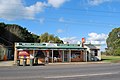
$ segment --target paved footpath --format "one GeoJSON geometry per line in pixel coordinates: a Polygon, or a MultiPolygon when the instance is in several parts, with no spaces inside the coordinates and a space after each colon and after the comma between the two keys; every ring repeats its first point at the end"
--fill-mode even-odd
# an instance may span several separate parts
{"type": "MultiPolygon", "coordinates": [[[[53,63],[45,64],[46,66],[49,65],[65,65],[74,64],[72,65],[77,64],[99,64],[106,63],[101,61],[99,62],[72,62],[60,63],[53,63]]],[[[0,61],[0,66],[14,66],[14,61],[0,61]]]]}
{"type": "Polygon", "coordinates": [[[0,61],[0,66],[13,66],[14,61],[0,61]]]}

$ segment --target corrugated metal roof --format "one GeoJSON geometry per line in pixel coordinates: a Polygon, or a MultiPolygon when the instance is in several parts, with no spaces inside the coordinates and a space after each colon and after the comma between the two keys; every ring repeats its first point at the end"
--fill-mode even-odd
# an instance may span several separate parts
{"type": "Polygon", "coordinates": [[[17,43],[16,46],[18,49],[28,48],[29,49],[87,49],[85,48],[84,48],[77,44],[62,44],[52,45],[46,46],[45,42],[44,44],[40,43],[17,43]]]}

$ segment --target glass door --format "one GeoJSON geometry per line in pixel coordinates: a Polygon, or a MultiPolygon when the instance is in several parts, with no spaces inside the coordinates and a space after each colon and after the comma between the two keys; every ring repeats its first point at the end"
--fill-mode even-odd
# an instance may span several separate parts
{"type": "Polygon", "coordinates": [[[68,62],[68,51],[65,51],[64,54],[64,62],[68,62]]]}

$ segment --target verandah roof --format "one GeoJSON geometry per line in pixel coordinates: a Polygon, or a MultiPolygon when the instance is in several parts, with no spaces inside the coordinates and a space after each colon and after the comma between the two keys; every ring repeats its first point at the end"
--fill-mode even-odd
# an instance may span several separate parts
{"type": "Polygon", "coordinates": [[[46,46],[45,44],[37,43],[26,43],[22,44],[16,45],[16,48],[19,49],[34,50],[32,49],[36,50],[45,49],[49,49],[58,50],[56,49],[60,50],[59,49],[65,50],[67,49],[76,50],[83,50],[87,49],[79,46],[80,45],[72,44],[66,44],[68,45],[64,44],[57,44],[57,46],[53,46],[53,45],[46,46]]]}

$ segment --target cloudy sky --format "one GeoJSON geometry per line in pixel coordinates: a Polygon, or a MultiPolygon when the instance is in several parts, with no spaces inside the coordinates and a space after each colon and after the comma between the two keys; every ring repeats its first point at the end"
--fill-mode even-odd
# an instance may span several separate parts
{"type": "Polygon", "coordinates": [[[85,37],[87,41],[92,43],[105,45],[106,44],[105,41],[107,37],[107,36],[112,29],[120,26],[120,8],[119,10],[120,4],[120,0],[0,0],[0,22],[3,22],[13,24],[17,24],[27,28],[30,31],[38,35],[43,34],[41,33],[47,32],[51,34],[53,34],[60,37],[62,40],[67,41],[70,43],[78,43],[78,41],[81,41],[81,38],[85,37]]]}

